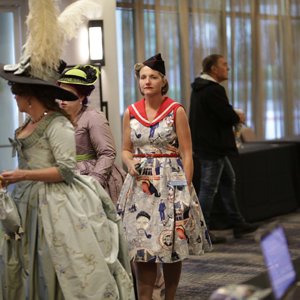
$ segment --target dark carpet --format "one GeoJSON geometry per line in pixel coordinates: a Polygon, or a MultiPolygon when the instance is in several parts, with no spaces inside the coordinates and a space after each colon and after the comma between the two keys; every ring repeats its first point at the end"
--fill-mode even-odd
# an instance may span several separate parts
{"type": "MultiPolygon", "coordinates": [[[[202,256],[191,256],[188,260],[184,261],[182,274],[176,296],[176,300],[187,300],[192,299],[207,300],[214,290],[225,285],[241,283],[265,271],[263,260],[260,248],[258,243],[255,239],[255,234],[250,234],[240,239],[234,239],[231,230],[224,230],[220,231],[214,231],[215,234],[226,236],[229,241],[225,244],[214,245],[213,251],[202,256]]],[[[281,223],[285,229],[288,238],[290,250],[293,259],[300,257],[300,209],[296,212],[267,220],[261,223],[261,228],[275,221],[281,223]]]]}

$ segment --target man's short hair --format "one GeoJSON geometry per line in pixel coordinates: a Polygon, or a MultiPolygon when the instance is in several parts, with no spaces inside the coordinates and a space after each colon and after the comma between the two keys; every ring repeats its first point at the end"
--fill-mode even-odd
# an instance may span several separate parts
{"type": "Polygon", "coordinates": [[[209,73],[211,72],[211,68],[215,65],[216,65],[219,59],[219,58],[223,57],[223,55],[217,54],[211,54],[203,59],[202,64],[202,73],[209,73]]]}

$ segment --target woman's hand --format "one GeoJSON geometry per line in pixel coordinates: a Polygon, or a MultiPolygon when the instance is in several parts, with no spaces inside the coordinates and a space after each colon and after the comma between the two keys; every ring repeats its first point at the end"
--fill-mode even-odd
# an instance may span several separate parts
{"type": "Polygon", "coordinates": [[[192,182],[193,174],[193,168],[192,147],[192,143],[190,130],[188,120],[185,112],[183,108],[181,107],[177,109],[176,116],[176,130],[178,138],[180,152],[182,159],[184,172],[186,177],[188,187],[189,186],[190,186],[192,182]]]}
{"type": "Polygon", "coordinates": [[[10,183],[11,184],[24,180],[25,180],[26,174],[26,170],[17,169],[13,171],[5,171],[0,175],[2,188],[3,187],[7,187],[10,183]]]}
{"type": "Polygon", "coordinates": [[[133,160],[129,160],[127,161],[127,165],[128,173],[132,176],[138,176],[139,174],[137,170],[136,171],[136,166],[139,162],[137,160],[131,159],[133,160]]]}
{"type": "Polygon", "coordinates": [[[122,159],[125,164],[127,167],[128,172],[131,176],[135,176],[139,175],[139,174],[136,169],[136,165],[140,162],[139,161],[133,158],[133,152],[132,154],[133,147],[130,136],[131,131],[130,124],[130,116],[129,111],[127,108],[126,110],[123,117],[123,142],[122,159]]]}
{"type": "Polygon", "coordinates": [[[192,183],[191,183],[189,184],[188,185],[188,189],[191,196],[192,193],[192,183]]]}

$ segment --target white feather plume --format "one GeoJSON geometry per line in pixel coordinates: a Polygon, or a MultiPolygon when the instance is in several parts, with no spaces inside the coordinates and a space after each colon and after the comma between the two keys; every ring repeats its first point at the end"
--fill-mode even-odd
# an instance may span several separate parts
{"type": "Polygon", "coordinates": [[[27,22],[28,32],[27,39],[25,45],[25,56],[30,56],[31,74],[33,76],[44,79],[50,79],[54,69],[58,67],[60,58],[62,53],[62,46],[63,38],[62,29],[57,21],[59,12],[56,0],[29,0],[29,14],[26,21],[27,22]]]}
{"type": "Polygon", "coordinates": [[[79,0],[69,5],[68,5],[60,15],[58,19],[59,24],[63,31],[65,42],[73,38],[78,34],[78,30],[81,24],[88,18],[88,14],[94,11],[101,9],[100,4],[101,0],[79,0]]]}
{"type": "Polygon", "coordinates": [[[30,56],[30,72],[32,76],[46,80],[53,78],[54,73],[53,71],[58,69],[64,46],[67,41],[73,38],[78,34],[78,30],[81,24],[88,18],[88,14],[101,9],[100,4],[102,0],[78,0],[68,6],[60,13],[58,5],[58,0],[28,0],[29,9],[29,13],[26,20],[28,32],[27,33],[27,39],[24,47],[23,60],[30,56]]]}

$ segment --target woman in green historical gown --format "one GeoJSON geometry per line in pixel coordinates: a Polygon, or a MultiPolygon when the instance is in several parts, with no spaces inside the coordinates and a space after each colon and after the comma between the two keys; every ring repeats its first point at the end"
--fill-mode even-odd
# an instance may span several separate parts
{"type": "Polygon", "coordinates": [[[133,294],[126,244],[123,239],[121,222],[110,198],[100,185],[91,177],[78,175],[74,172],[76,164],[75,155],[75,139],[73,125],[58,106],[56,99],[74,100],[74,95],[49,82],[24,75],[16,75],[0,66],[0,76],[8,80],[20,111],[27,113],[28,117],[22,126],[15,131],[15,138],[10,140],[18,156],[19,166],[17,170],[1,172],[0,176],[2,188],[0,194],[7,196],[5,187],[10,184],[15,184],[11,197],[15,204],[20,218],[20,228],[5,228],[4,238],[0,241],[2,257],[1,273],[2,291],[4,300],[27,299],[31,300],[118,299],[131,299],[133,294]]]}

